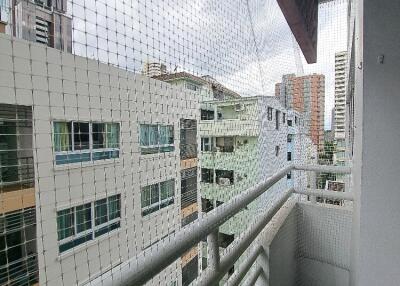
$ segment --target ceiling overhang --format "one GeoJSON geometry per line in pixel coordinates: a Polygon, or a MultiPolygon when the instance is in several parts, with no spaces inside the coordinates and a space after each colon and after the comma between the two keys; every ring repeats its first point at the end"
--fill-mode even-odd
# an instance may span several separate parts
{"type": "Polygon", "coordinates": [[[319,0],[277,0],[277,1],[288,24],[308,64],[315,63],[317,60],[317,44],[318,10],[319,0]]]}

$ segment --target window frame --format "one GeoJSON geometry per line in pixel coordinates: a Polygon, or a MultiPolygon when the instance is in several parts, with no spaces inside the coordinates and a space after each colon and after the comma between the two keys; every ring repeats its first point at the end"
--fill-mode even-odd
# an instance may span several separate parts
{"type": "Polygon", "coordinates": [[[175,203],[176,183],[174,178],[148,185],[144,186],[141,187],[140,195],[141,197],[140,201],[141,203],[141,213],[142,217],[147,217],[152,214],[175,203]],[[162,183],[167,183],[171,181],[173,186],[172,191],[173,189],[172,195],[167,197],[164,199],[162,199],[161,186],[162,183]],[[150,192],[150,204],[144,207],[143,206],[142,201],[143,193],[147,187],[150,192]],[[158,201],[153,203],[151,202],[152,194],[151,194],[153,186],[157,186],[158,194],[158,201]]]}
{"type": "Polygon", "coordinates": [[[273,117],[273,108],[268,106],[267,109],[267,117],[268,121],[272,121],[273,117]]]}
{"type": "Polygon", "coordinates": [[[280,128],[280,113],[282,112],[276,109],[275,112],[275,130],[279,130],[280,128]]]}
{"type": "Polygon", "coordinates": [[[174,152],[175,150],[175,136],[174,131],[175,133],[175,128],[173,124],[145,123],[139,123],[139,142],[140,154],[143,155],[147,155],[165,153],[174,152]],[[148,145],[142,145],[141,140],[142,142],[142,126],[157,126],[157,143],[159,144],[154,145],[150,145],[150,138],[148,141],[148,145]],[[162,144],[160,144],[160,140],[161,136],[160,127],[172,128],[171,129],[172,139],[172,143],[162,144]],[[142,151],[146,150],[151,150],[153,149],[157,149],[157,152],[150,152],[148,153],[142,151]],[[162,148],[169,148],[171,149],[165,149],[165,151],[162,150],[162,148]]]}
{"type": "MultiPolygon", "coordinates": [[[[112,225],[116,223],[120,223],[117,228],[120,228],[121,216],[122,218],[121,209],[121,194],[116,194],[104,198],[71,207],[66,208],[57,210],[57,221],[58,219],[58,213],[65,210],[72,209],[73,221],[74,225],[73,226],[74,233],[67,237],[60,240],[57,236],[57,241],[59,249],[59,253],[61,254],[89,241],[92,241],[110,232],[110,231],[101,234],[96,236],[96,232],[104,228],[112,225]],[[77,208],[81,207],[89,204],[91,216],[91,226],[87,229],[78,233],[77,212],[77,208]],[[107,222],[97,225],[96,224],[95,210],[96,202],[100,201],[106,199],[107,213],[107,222]],[[119,202],[119,216],[111,220],[109,218],[109,202],[113,197],[117,197],[119,202]],[[65,249],[61,251],[61,247],[69,243],[82,238],[88,237],[90,234],[90,238],[83,241],[82,242],[65,249]]],[[[57,223],[57,234],[59,230],[58,222],[57,223]]]]}
{"type": "MultiPolygon", "coordinates": [[[[54,161],[56,165],[80,164],[84,162],[94,162],[100,160],[105,160],[116,159],[120,157],[121,141],[121,126],[120,122],[105,122],[93,121],[63,120],[54,120],[52,123],[52,142],[55,160],[54,161]],[[93,148],[93,124],[105,124],[106,128],[105,137],[107,137],[107,129],[109,124],[118,124],[118,148],[113,147],[113,148],[108,147],[102,148],[93,148]],[[71,150],[65,151],[56,151],[55,144],[54,145],[56,133],[54,132],[56,123],[71,123],[71,137],[70,141],[71,145],[71,150]],[[75,150],[75,140],[74,123],[89,123],[89,148],[81,150],[75,150]],[[62,155],[74,155],[77,154],[89,154],[89,160],[80,160],[75,162],[57,163],[57,156],[62,155]],[[116,157],[104,158],[100,158],[94,159],[94,154],[103,152],[118,152],[116,157]]],[[[107,147],[107,138],[105,138],[105,143],[107,147]]]]}

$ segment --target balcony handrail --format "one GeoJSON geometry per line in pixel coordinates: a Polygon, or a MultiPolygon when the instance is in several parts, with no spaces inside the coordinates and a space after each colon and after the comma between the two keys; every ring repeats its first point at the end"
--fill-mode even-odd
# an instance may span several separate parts
{"type": "MultiPolygon", "coordinates": [[[[292,170],[297,170],[323,172],[331,172],[343,174],[349,174],[352,170],[347,167],[315,165],[290,165],[281,169],[263,182],[256,185],[237,195],[221,206],[216,208],[184,227],[179,231],[175,233],[174,237],[167,237],[119,265],[88,283],[90,285],[116,285],[117,280],[120,285],[141,285],[145,283],[183,255],[187,251],[219,227],[266,191],[285,176],[292,170]]],[[[254,230],[250,231],[239,237],[239,243],[233,245],[234,249],[223,256],[219,265],[218,271],[206,270],[199,278],[202,285],[210,285],[209,282],[214,282],[227,272],[237,259],[248,247],[258,234],[287,200],[293,192],[293,189],[289,189],[284,194],[269,210],[260,216],[261,219],[252,227],[254,230]]]]}

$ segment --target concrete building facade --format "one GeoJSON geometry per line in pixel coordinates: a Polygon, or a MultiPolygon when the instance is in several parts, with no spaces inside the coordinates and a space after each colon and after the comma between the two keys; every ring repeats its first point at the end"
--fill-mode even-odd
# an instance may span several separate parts
{"type": "MultiPolygon", "coordinates": [[[[181,119],[181,189],[182,227],[197,219],[198,215],[201,210],[201,199],[199,190],[198,161],[197,153],[200,145],[197,139],[199,127],[198,122],[191,120],[185,120],[181,119]]],[[[153,76],[154,79],[160,80],[168,83],[176,87],[196,94],[199,101],[210,100],[221,100],[231,98],[239,98],[240,95],[224,86],[208,75],[200,77],[186,72],[178,72],[176,73],[164,73],[153,76]]],[[[197,276],[202,264],[200,261],[201,253],[201,249],[196,247],[186,253],[182,258],[182,285],[189,285],[197,276]]],[[[198,110],[202,118],[208,115],[198,110]]]]}
{"type": "Polygon", "coordinates": [[[187,89],[197,92],[200,96],[202,101],[215,99],[220,100],[240,98],[239,94],[221,84],[213,78],[209,76],[196,76],[187,72],[178,72],[174,73],[168,73],[160,76],[156,76],[153,78],[167,82],[173,85],[181,86],[187,89]]]}
{"type": "MultiPolygon", "coordinates": [[[[219,101],[206,101],[202,103],[202,116],[199,129],[201,140],[201,155],[200,159],[201,179],[200,187],[203,212],[207,212],[225,203],[238,194],[246,190],[258,182],[262,182],[269,177],[278,169],[290,164],[304,162],[307,158],[316,160],[316,150],[305,132],[301,133],[304,128],[301,115],[297,112],[291,110],[287,111],[275,97],[267,97],[257,96],[219,101]]],[[[266,207],[266,202],[271,202],[278,193],[294,186],[295,181],[304,188],[311,184],[308,177],[303,174],[292,174],[297,177],[293,179],[289,173],[287,178],[280,180],[266,193],[219,228],[220,247],[225,248],[247,228],[251,217],[255,216],[266,207]]],[[[202,251],[202,264],[206,264],[206,249],[203,244],[202,251]]]]}
{"type": "Polygon", "coordinates": [[[315,74],[297,77],[293,74],[289,74],[282,77],[282,82],[275,85],[275,96],[279,97],[280,101],[285,108],[292,109],[303,114],[306,129],[312,141],[317,147],[319,152],[323,152],[324,148],[324,133],[325,87],[325,76],[320,74],[315,74]]]}
{"type": "MultiPolygon", "coordinates": [[[[116,266],[123,265],[124,261],[181,228],[182,215],[181,206],[181,120],[199,121],[199,105],[197,94],[150,78],[56,50],[36,43],[19,40],[0,34],[0,68],[1,114],[9,113],[9,123],[25,117],[31,125],[20,125],[21,132],[15,132],[13,125],[8,124],[11,134],[27,134],[28,140],[19,142],[14,138],[2,143],[2,154],[9,153],[9,158],[1,158],[13,165],[22,165],[22,159],[28,157],[28,166],[33,165],[34,173],[25,175],[18,168],[12,173],[15,177],[2,173],[1,186],[1,216],[7,217],[12,212],[33,212],[31,225],[37,228],[29,238],[21,241],[26,252],[17,254],[27,261],[32,256],[37,257],[34,274],[40,284],[55,285],[69,285],[85,283],[116,266]],[[26,176],[28,185],[20,185],[26,176]],[[9,181],[20,187],[10,188],[9,181]]],[[[182,258],[174,263],[150,283],[157,285],[167,283],[182,284],[176,277],[181,277],[182,258]]],[[[10,264],[9,259],[1,267],[5,267],[10,274],[10,264]]],[[[12,254],[6,254],[5,258],[10,259],[12,254]]],[[[8,273],[7,280],[14,278],[8,273]]]]}

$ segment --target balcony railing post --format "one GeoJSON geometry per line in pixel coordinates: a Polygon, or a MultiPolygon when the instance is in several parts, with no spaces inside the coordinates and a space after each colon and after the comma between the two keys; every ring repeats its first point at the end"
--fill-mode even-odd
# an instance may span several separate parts
{"type": "Polygon", "coordinates": [[[262,272],[259,278],[262,282],[260,283],[263,285],[268,285],[269,283],[269,250],[264,248],[263,248],[260,254],[257,259],[257,262],[260,266],[262,270],[262,272]]]}
{"type": "Polygon", "coordinates": [[[207,252],[208,260],[207,267],[208,267],[213,271],[218,272],[219,270],[220,263],[219,246],[218,238],[219,228],[217,228],[211,232],[207,237],[207,252]]]}

